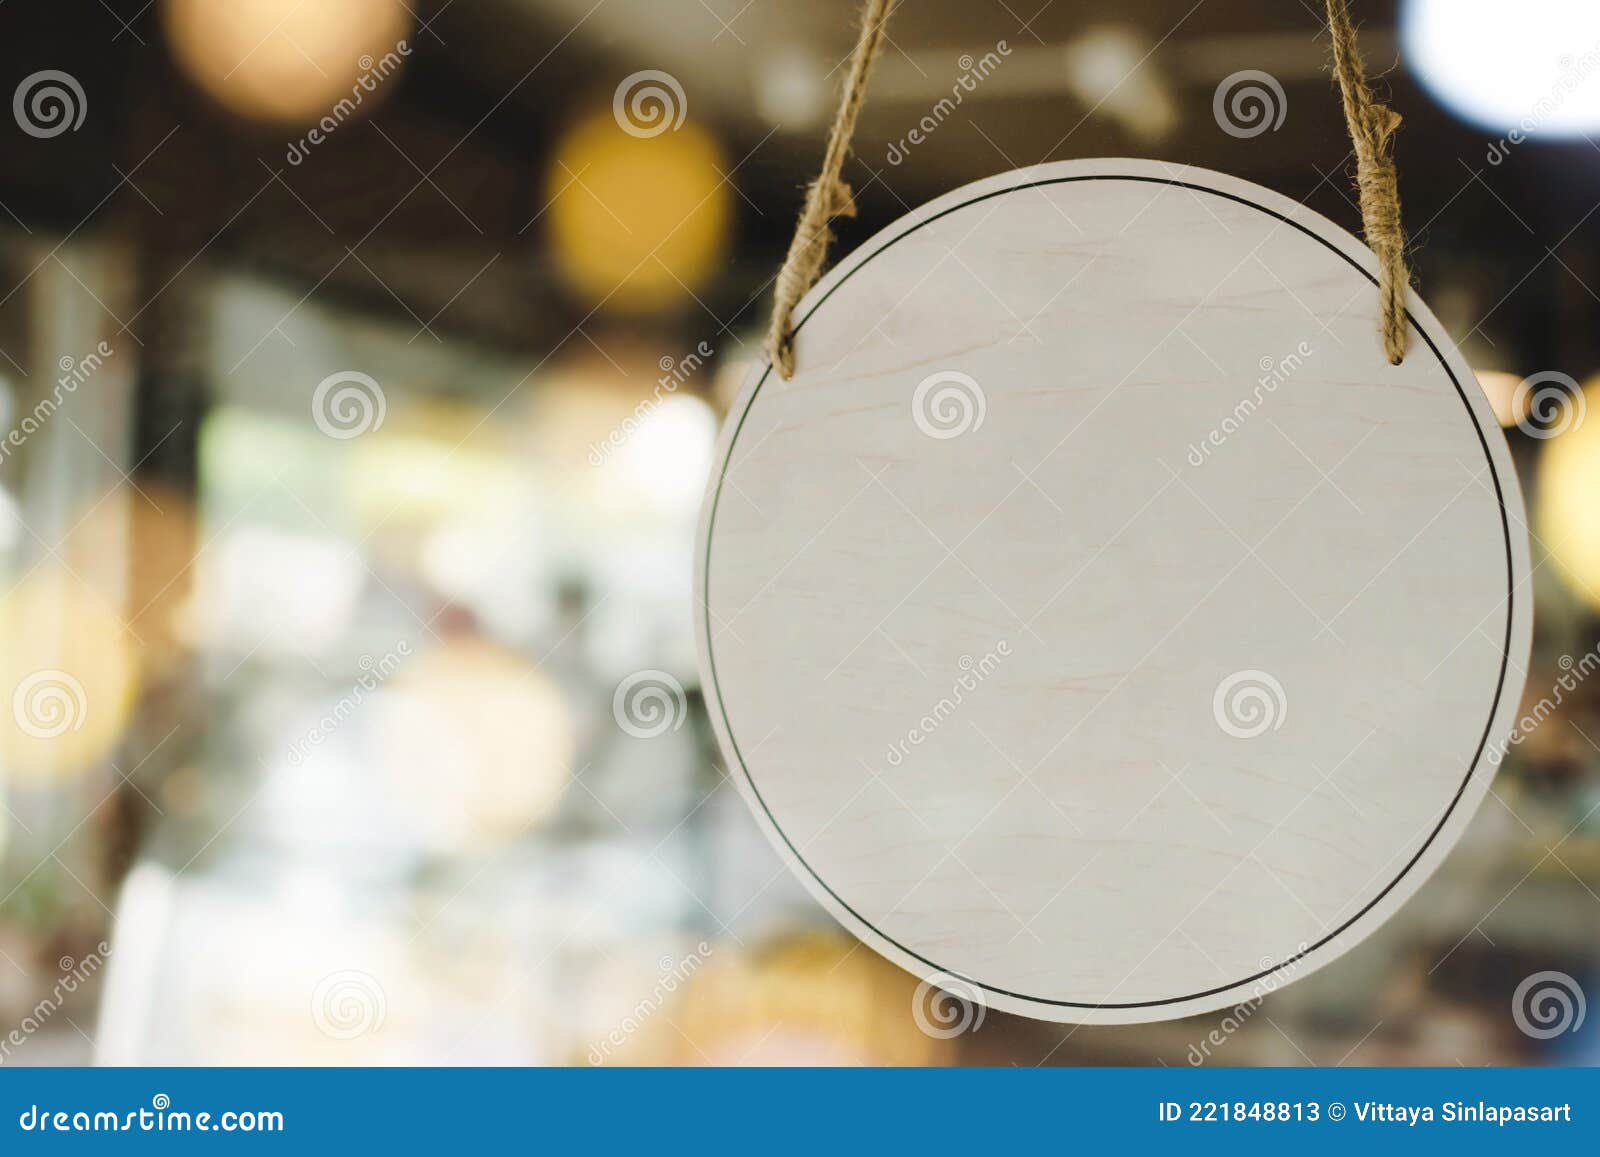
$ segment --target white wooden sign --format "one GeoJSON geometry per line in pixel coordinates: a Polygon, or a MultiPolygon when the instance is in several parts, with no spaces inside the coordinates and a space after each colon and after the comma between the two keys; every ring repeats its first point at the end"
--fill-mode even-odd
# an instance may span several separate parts
{"type": "Polygon", "coordinates": [[[1409,356],[1391,367],[1379,347],[1374,259],[1355,237],[1291,200],[1229,176],[1146,161],[1100,160],[1045,165],[984,180],[929,203],[862,245],[820,283],[797,312],[797,376],[785,383],[763,363],[748,380],[724,430],[698,538],[699,652],[709,707],[732,774],[775,846],[823,905],[865,942],[900,966],[986,1005],[1053,1021],[1128,1022],[1169,1018],[1248,1002],[1334,959],[1392,915],[1441,862],[1482,800],[1517,707],[1532,630],[1525,515],[1509,451],[1471,371],[1429,310],[1410,295],[1409,356]]]}

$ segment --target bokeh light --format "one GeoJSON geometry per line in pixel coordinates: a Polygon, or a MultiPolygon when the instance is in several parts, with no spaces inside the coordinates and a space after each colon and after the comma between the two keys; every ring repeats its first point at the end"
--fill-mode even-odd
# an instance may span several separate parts
{"type": "Polygon", "coordinates": [[[82,774],[110,752],[127,723],[136,682],[136,659],[124,624],[100,594],[72,575],[46,567],[25,579],[0,600],[0,752],[18,783],[47,783],[82,774]]]}
{"type": "Polygon", "coordinates": [[[566,281],[587,303],[627,312],[650,312],[679,304],[704,285],[726,253],[731,223],[731,193],[722,179],[723,153],[711,135],[691,121],[648,138],[625,133],[609,108],[580,120],[560,139],[546,177],[544,196],[553,260],[566,281]]]}
{"type": "MultiPolygon", "coordinates": [[[[792,874],[735,791],[696,670],[695,532],[718,431],[761,358],[774,274],[821,156],[855,32],[847,6],[701,3],[420,3],[404,0],[105,0],[112,7],[0,3],[11,82],[71,74],[85,119],[7,133],[0,253],[13,290],[0,306],[0,1030],[19,1027],[0,1064],[1189,1064],[1221,1019],[1068,1029],[941,997],[841,929],[792,874]],[[672,691],[669,728],[644,738],[632,717],[623,686],[672,691]],[[107,965],[72,994],[58,990],[61,960],[107,965]]],[[[1529,506],[1536,625],[1518,736],[1497,768],[1495,794],[1429,888],[1343,966],[1307,976],[1234,1025],[1207,1065],[1595,1062],[1594,930],[1581,919],[1600,877],[1600,568],[1600,428],[1565,402],[1600,361],[1592,180],[1600,43],[1594,2],[1401,1],[1356,11],[1369,72],[1407,119],[1399,162],[1427,298],[1504,428],[1529,506]],[[1511,994],[1532,970],[1563,970],[1591,995],[1585,1031],[1539,1040],[1518,1031],[1511,994]],[[1510,125],[1543,142],[1509,149],[1510,125]]],[[[1159,154],[1335,206],[1344,137],[1322,19],[1302,5],[1259,5],[1229,18],[1108,2],[1008,27],[974,5],[923,5],[884,48],[844,170],[861,215],[836,224],[835,267],[909,209],[1014,164],[1072,155],[1159,154]],[[1283,130],[1248,147],[1210,123],[1219,78],[1265,70],[1291,94],[1283,130]],[[937,124],[909,161],[889,146],[937,124]]],[[[1063,519],[1018,475],[1024,535],[1049,534],[1063,519]]],[[[1027,344],[1001,283],[969,301],[1027,344]]],[[[1350,403],[1365,424],[1396,417],[1380,390],[1350,403]]],[[[1345,487],[1366,451],[1317,463],[1345,487]]],[[[1283,388],[1252,421],[1280,420],[1300,395],[1283,388]]],[[[1082,243],[1065,218],[1038,245],[1082,243]]],[[[1312,505],[1355,514],[1325,483],[1312,505]]],[[[930,705],[949,688],[927,667],[930,705]]]]}
{"type": "Polygon", "coordinates": [[[642,351],[615,345],[612,360],[576,358],[564,365],[560,375],[535,398],[531,413],[532,456],[551,483],[570,499],[581,499],[590,515],[603,514],[622,520],[693,517],[697,512],[711,464],[718,424],[715,410],[694,390],[711,382],[711,369],[690,372],[683,361],[647,361],[642,351]]]}
{"type": "Polygon", "coordinates": [[[288,122],[310,121],[322,114],[335,115],[334,107],[344,97],[364,108],[380,99],[394,82],[392,71],[408,52],[398,48],[411,29],[411,15],[402,0],[227,0],[166,0],[165,19],[167,35],[176,59],[195,83],[226,109],[254,119],[288,122]]]}
{"type": "Polygon", "coordinates": [[[560,688],[519,653],[478,638],[451,639],[406,662],[376,705],[378,746],[394,802],[426,845],[446,849],[487,847],[525,834],[552,810],[570,782],[576,739],[575,724],[560,688]]]}
{"type": "Polygon", "coordinates": [[[919,1030],[913,1010],[915,1002],[933,995],[913,977],[842,934],[816,932],[781,939],[752,954],[721,950],[689,979],[668,1017],[615,1059],[620,1063],[665,1063],[695,1065],[929,1065],[953,1062],[952,1042],[919,1030]]]}
{"type": "Polygon", "coordinates": [[[1523,378],[1513,372],[1500,370],[1477,370],[1476,377],[1501,427],[1511,427],[1527,415],[1526,391],[1520,399],[1517,392],[1523,378]]]}
{"type": "Polygon", "coordinates": [[[1595,496],[1600,493],[1600,375],[1584,383],[1584,419],[1573,422],[1566,430],[1547,443],[1538,467],[1536,532],[1549,550],[1554,566],[1576,596],[1600,610],[1600,505],[1595,496]]]}
{"type": "Polygon", "coordinates": [[[1463,118],[1496,133],[1518,132],[1529,137],[1573,137],[1600,129],[1600,86],[1592,82],[1593,56],[1600,41],[1600,6],[1589,0],[1530,0],[1516,5],[1494,0],[1408,0],[1401,12],[1401,44],[1407,63],[1436,98],[1463,118]]]}

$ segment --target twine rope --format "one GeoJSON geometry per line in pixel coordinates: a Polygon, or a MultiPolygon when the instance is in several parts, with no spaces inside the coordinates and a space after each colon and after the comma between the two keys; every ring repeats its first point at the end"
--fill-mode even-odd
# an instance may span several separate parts
{"type": "Polygon", "coordinates": [[[863,16],[859,37],[851,56],[849,72],[829,136],[820,174],[808,187],[806,197],[788,252],[776,279],[774,310],[764,348],[780,376],[787,381],[794,372],[792,317],[796,306],[822,273],[833,236],[829,223],[836,217],[854,217],[856,210],[850,186],[840,178],[874,63],[882,47],[891,0],[868,0],[863,16]]]}
{"type": "MultiPolygon", "coordinates": [[[[1367,81],[1347,0],[1326,0],[1335,74],[1340,89],[1343,110],[1357,162],[1356,182],[1365,240],[1379,261],[1380,328],[1384,351],[1392,365],[1402,363],[1406,344],[1405,289],[1409,282],[1394,153],[1394,135],[1402,120],[1398,113],[1376,100],[1367,81]]],[[[851,189],[841,176],[873,66],[880,53],[892,0],[867,0],[844,89],[831,127],[820,173],[810,184],[786,257],[775,279],[774,309],[764,348],[779,376],[787,381],[794,373],[793,312],[822,273],[833,237],[830,225],[835,217],[854,217],[856,210],[851,189]]]]}
{"type": "Polygon", "coordinates": [[[1405,291],[1409,282],[1394,153],[1394,135],[1401,122],[1401,116],[1375,99],[1366,79],[1347,0],[1326,0],[1335,74],[1340,89],[1344,114],[1357,161],[1356,182],[1365,240],[1379,260],[1380,327],[1383,347],[1390,364],[1399,365],[1403,361],[1406,343],[1405,291]]]}

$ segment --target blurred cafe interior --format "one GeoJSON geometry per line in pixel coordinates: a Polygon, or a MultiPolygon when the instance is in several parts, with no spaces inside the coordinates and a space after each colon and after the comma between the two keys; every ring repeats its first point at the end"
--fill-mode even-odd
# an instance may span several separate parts
{"type": "MultiPolygon", "coordinates": [[[[1506,757],[1472,828],[1432,881],[1378,935],[1240,1016],[1084,1028],[948,1006],[843,931],[784,869],[729,781],[703,708],[692,636],[692,538],[720,421],[760,348],[776,271],[822,147],[857,18],[852,0],[62,0],[0,5],[0,76],[14,115],[0,125],[0,636],[0,955],[0,1064],[979,1064],[1591,1064],[1600,1059],[1600,1014],[1556,1037],[1523,1031],[1512,1004],[1525,977],[1554,970],[1594,993],[1600,977],[1600,679],[1585,683],[1600,628],[1600,9],[1581,0],[1356,2],[1373,77],[1402,115],[1400,177],[1417,284],[1465,351],[1505,426],[1528,498],[1538,619],[1526,706],[1539,722],[1506,757]],[[1528,380],[1570,383],[1550,414],[1528,412],[1528,380]]],[[[860,214],[837,225],[836,258],[914,206],[978,177],[1048,160],[1131,155],[1209,167],[1266,185],[1359,229],[1320,0],[903,0],[846,165],[860,214]],[[1214,109],[1221,82],[1246,69],[1269,74],[1284,115],[1265,131],[1229,131],[1214,109]]]]}

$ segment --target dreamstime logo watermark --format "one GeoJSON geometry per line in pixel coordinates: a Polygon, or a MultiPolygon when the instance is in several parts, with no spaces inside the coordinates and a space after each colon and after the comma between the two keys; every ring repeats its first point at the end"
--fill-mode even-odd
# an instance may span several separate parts
{"type": "Polygon", "coordinates": [[[1511,150],[1525,141],[1553,117],[1564,104],[1573,91],[1582,86],[1600,67],[1600,43],[1596,43],[1578,59],[1565,54],[1558,60],[1561,73],[1549,92],[1539,98],[1527,114],[1503,137],[1489,144],[1486,154],[1486,162],[1497,167],[1509,156],[1511,150]]]}
{"type": "Polygon", "coordinates": [[[1213,715],[1218,726],[1228,735],[1243,739],[1255,738],[1270,730],[1277,731],[1284,725],[1288,702],[1281,682],[1268,672],[1255,669],[1243,669],[1226,677],[1217,685],[1213,699],[1213,715]]]}
{"type": "Polygon", "coordinates": [[[402,661],[413,654],[410,642],[403,640],[378,660],[363,654],[358,662],[361,672],[349,691],[327,712],[320,716],[315,725],[291,745],[288,758],[291,765],[298,766],[304,762],[312,749],[319,746],[356,712],[373,692],[398,669],[402,661]]]}
{"type": "Polygon", "coordinates": [[[970,375],[954,370],[943,370],[925,377],[915,389],[911,403],[912,416],[917,428],[928,437],[943,440],[951,439],[981,428],[986,416],[987,402],[985,392],[970,375]]]}
{"type": "Polygon", "coordinates": [[[696,945],[696,950],[677,960],[665,955],[658,962],[659,976],[650,993],[639,1001],[630,1012],[589,1049],[587,1059],[592,1066],[598,1066],[607,1060],[614,1049],[621,1046],[664,1006],[669,998],[713,953],[712,947],[703,940],[696,945]]]}
{"type": "Polygon", "coordinates": [[[317,1028],[328,1037],[338,1040],[351,1040],[380,1030],[388,1014],[386,993],[377,979],[368,973],[354,969],[337,971],[322,978],[313,991],[310,1006],[313,1020],[317,1028]]]}
{"type": "Polygon", "coordinates": [[[1513,391],[1512,408],[1517,427],[1533,439],[1547,440],[1579,427],[1585,419],[1587,406],[1585,394],[1575,379],[1564,373],[1551,370],[1536,373],[1522,380],[1513,391]]]}
{"type": "Polygon", "coordinates": [[[1248,69],[1232,73],[1221,81],[1214,92],[1213,113],[1215,121],[1224,132],[1237,138],[1252,138],[1281,127],[1287,114],[1287,98],[1281,83],[1271,74],[1260,70],[1248,69]]]}
{"type": "Polygon", "coordinates": [[[96,948],[81,959],[63,955],[58,962],[59,976],[51,991],[38,1001],[16,1026],[0,1039],[0,1065],[4,1062],[61,1009],[67,998],[99,972],[111,954],[111,946],[102,940],[96,948]]]}
{"type": "Polygon", "coordinates": [[[42,70],[29,75],[20,82],[14,93],[13,110],[16,123],[26,134],[39,139],[49,139],[80,128],[87,115],[87,100],[84,90],[75,77],[60,70],[42,70]]]}
{"type": "Polygon", "coordinates": [[[41,398],[12,428],[0,443],[0,462],[26,443],[28,439],[42,428],[63,404],[66,397],[71,395],[94,375],[114,353],[113,348],[102,339],[90,353],[77,359],[65,354],[57,362],[60,373],[49,394],[41,398]]]}
{"type": "Polygon", "coordinates": [[[23,1132],[56,1133],[146,1133],[171,1134],[197,1132],[245,1133],[266,1132],[283,1133],[286,1127],[283,1112],[274,1110],[227,1110],[222,1112],[173,1110],[171,1097],[165,1093],[155,1093],[149,1106],[122,1112],[99,1108],[92,1110],[56,1110],[33,1103],[18,1116],[18,1126],[23,1132]]]}
{"type": "Polygon", "coordinates": [[[381,83],[400,70],[404,59],[410,56],[412,51],[408,41],[401,39],[393,49],[376,59],[370,54],[363,54],[357,62],[361,72],[352,86],[350,96],[342,98],[298,141],[290,143],[285,156],[290,165],[299,166],[314,147],[322,143],[346,121],[362,104],[366,95],[375,92],[381,83]]]}
{"type": "Polygon", "coordinates": [[[913,1019],[919,1029],[929,1037],[942,1040],[952,1039],[968,1031],[977,1031],[985,1020],[987,1009],[980,987],[970,982],[943,972],[937,972],[919,983],[912,996],[911,1007],[913,1019]]]}
{"type": "Polygon", "coordinates": [[[615,451],[627,442],[660,406],[665,395],[671,395],[694,375],[715,352],[706,341],[701,341],[690,353],[679,359],[664,355],[658,363],[662,372],[650,397],[640,400],[631,414],[598,443],[590,443],[588,459],[591,465],[601,467],[615,451]]]}
{"type": "Polygon", "coordinates": [[[1229,415],[1203,438],[1188,447],[1187,460],[1191,466],[1200,467],[1208,460],[1213,450],[1219,448],[1235,433],[1240,430],[1266,399],[1303,366],[1306,359],[1312,356],[1314,349],[1307,341],[1300,341],[1290,354],[1275,360],[1269,355],[1263,355],[1257,364],[1261,372],[1251,393],[1240,400],[1229,415]]]}
{"type": "Polygon", "coordinates": [[[1012,654],[1009,641],[1003,639],[980,659],[975,660],[969,655],[962,655],[958,662],[960,673],[953,683],[949,694],[943,697],[907,732],[906,737],[889,745],[886,754],[886,762],[893,767],[899,767],[910,754],[910,749],[921,745],[948,719],[952,716],[970,694],[999,667],[1002,660],[1012,654]]]}
{"type": "Polygon", "coordinates": [[[617,124],[626,133],[637,138],[648,139],[676,130],[683,124],[687,111],[687,98],[682,86],[675,76],[663,71],[651,69],[629,74],[616,88],[613,99],[613,113],[617,124]]]}
{"type": "Polygon", "coordinates": [[[1570,1032],[1577,1032],[1584,1022],[1586,1014],[1586,999],[1582,988],[1576,979],[1564,972],[1549,970],[1531,974],[1516,987],[1511,1003],[1513,1020],[1520,1031],[1531,1038],[1545,1040],[1570,1032]]]}
{"type": "Polygon", "coordinates": [[[1259,969],[1265,973],[1252,987],[1251,996],[1231,1008],[1200,1042],[1190,1044],[1186,1057],[1191,1066],[1198,1067],[1211,1058],[1213,1051],[1225,1044],[1244,1025],[1270,994],[1276,991],[1293,979],[1299,968],[1299,963],[1308,948],[1303,942],[1286,965],[1280,966],[1272,957],[1263,957],[1259,962],[1259,969]]]}
{"type": "Polygon", "coordinates": [[[613,697],[613,715],[620,728],[635,738],[650,739],[681,728],[687,716],[687,702],[684,688],[677,678],[664,670],[646,669],[629,675],[618,684],[613,697]]]}
{"type": "Polygon", "coordinates": [[[1518,718],[1509,736],[1486,750],[1486,759],[1492,767],[1501,763],[1510,749],[1518,745],[1557,711],[1566,700],[1567,695],[1576,691],[1583,682],[1600,667],[1600,648],[1583,653],[1577,660],[1564,653],[1556,662],[1562,673],[1556,679],[1549,692],[1518,718]]]}
{"type": "Polygon", "coordinates": [[[369,375],[358,371],[344,370],[330,375],[322,380],[315,389],[311,406],[313,419],[318,429],[327,436],[341,440],[349,440],[381,427],[386,415],[386,397],[380,384],[369,375]]]}
{"type": "Polygon", "coordinates": [[[33,672],[22,679],[14,690],[12,703],[14,719],[21,730],[32,738],[49,740],[83,727],[88,711],[87,696],[83,684],[70,673],[59,669],[44,669],[33,672]]]}
{"type": "Polygon", "coordinates": [[[896,167],[907,158],[911,149],[927,140],[963,101],[966,94],[970,94],[999,67],[1012,52],[1006,40],[999,40],[993,49],[976,59],[970,54],[961,55],[957,62],[961,72],[952,86],[949,96],[941,97],[904,137],[890,144],[885,157],[888,164],[896,167]]]}

